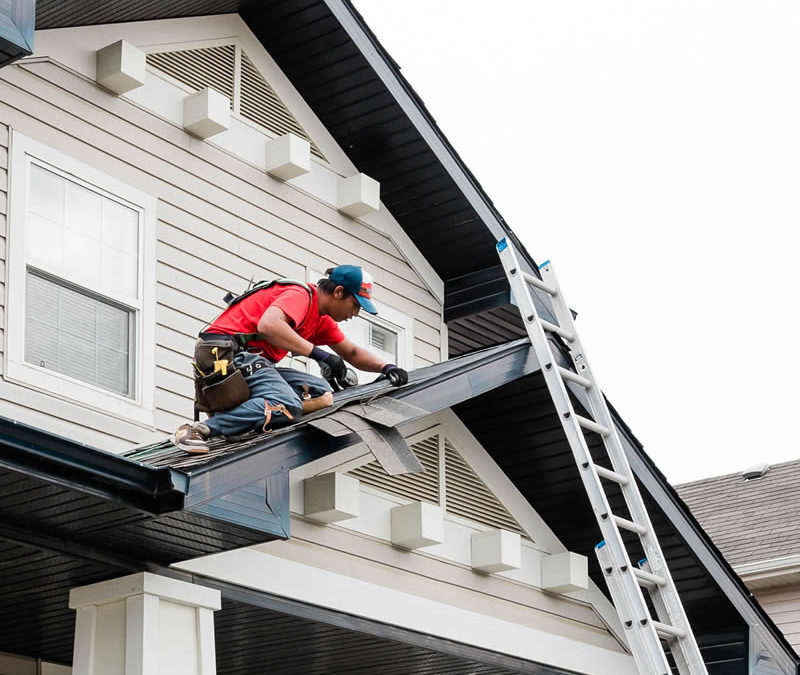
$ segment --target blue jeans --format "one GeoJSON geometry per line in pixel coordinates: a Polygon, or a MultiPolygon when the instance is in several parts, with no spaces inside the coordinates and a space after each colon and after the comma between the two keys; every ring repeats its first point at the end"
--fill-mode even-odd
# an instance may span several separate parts
{"type": "Polygon", "coordinates": [[[290,420],[280,411],[273,411],[269,428],[285,425],[298,420],[302,414],[302,397],[304,393],[303,384],[307,386],[311,397],[316,397],[332,390],[326,381],[321,378],[289,368],[279,368],[259,354],[240,352],[234,358],[234,365],[239,366],[259,363],[265,366],[244,377],[250,389],[250,399],[230,410],[216,413],[205,421],[211,432],[211,436],[224,435],[234,435],[257,428],[261,429],[265,421],[265,401],[272,405],[283,404],[294,419],[290,420]]]}

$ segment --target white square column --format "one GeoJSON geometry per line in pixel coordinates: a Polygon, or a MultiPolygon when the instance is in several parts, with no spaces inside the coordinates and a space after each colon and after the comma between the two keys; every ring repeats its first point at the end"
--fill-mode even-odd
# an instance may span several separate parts
{"type": "Polygon", "coordinates": [[[70,590],[69,607],[77,610],[72,675],[85,675],[216,675],[213,611],[221,609],[220,591],[145,572],[70,590]]]}

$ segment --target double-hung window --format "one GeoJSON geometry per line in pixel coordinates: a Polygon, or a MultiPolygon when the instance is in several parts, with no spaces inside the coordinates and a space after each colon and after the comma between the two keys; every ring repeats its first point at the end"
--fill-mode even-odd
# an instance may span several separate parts
{"type": "Polygon", "coordinates": [[[8,379],[142,423],[152,424],[153,396],[154,227],[155,199],[87,165],[15,132],[11,144],[10,200],[9,301],[7,372],[8,379]]]}
{"type": "MultiPolygon", "coordinates": [[[[393,363],[408,370],[413,369],[413,318],[373,300],[378,310],[377,316],[361,311],[358,316],[344,322],[339,323],[339,327],[348,339],[374,353],[386,363],[393,363]]],[[[354,368],[360,384],[370,383],[378,377],[380,373],[360,371],[354,368]]],[[[325,277],[324,273],[308,268],[306,277],[308,282],[315,283],[325,277]]],[[[309,358],[306,366],[309,373],[320,375],[319,365],[309,358]]],[[[293,358],[287,357],[280,365],[299,367],[293,358]]]]}

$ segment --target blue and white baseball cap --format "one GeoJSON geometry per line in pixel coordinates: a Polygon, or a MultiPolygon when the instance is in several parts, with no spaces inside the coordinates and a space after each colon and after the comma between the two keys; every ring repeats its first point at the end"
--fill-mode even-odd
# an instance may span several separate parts
{"type": "Polygon", "coordinates": [[[337,285],[341,285],[345,290],[353,294],[360,305],[364,310],[372,314],[378,314],[377,310],[372,301],[372,292],[373,280],[371,275],[358,266],[350,265],[340,265],[332,270],[328,278],[337,285]]]}

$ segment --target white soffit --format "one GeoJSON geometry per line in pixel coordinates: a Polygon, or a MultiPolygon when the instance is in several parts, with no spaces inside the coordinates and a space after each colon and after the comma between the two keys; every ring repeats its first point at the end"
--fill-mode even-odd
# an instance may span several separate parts
{"type": "Polygon", "coordinates": [[[577,672],[614,673],[618,675],[638,675],[631,656],[534,628],[390,588],[251,549],[242,549],[175,564],[176,568],[242,585],[250,588],[417,631],[577,672]]]}

